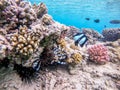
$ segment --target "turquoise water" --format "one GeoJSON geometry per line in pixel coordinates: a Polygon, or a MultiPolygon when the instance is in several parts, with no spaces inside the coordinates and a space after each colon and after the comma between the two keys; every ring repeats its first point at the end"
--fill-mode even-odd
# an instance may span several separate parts
{"type": "Polygon", "coordinates": [[[91,28],[95,29],[100,32],[106,27],[107,28],[116,27],[120,27],[120,24],[110,24],[109,21],[115,19],[120,20],[120,0],[30,0],[32,4],[34,3],[39,4],[37,3],[43,2],[47,5],[48,9],[48,13],[57,21],[60,21],[58,22],[71,26],[69,25],[75,26],[79,28],[91,28]],[[99,23],[95,23],[94,21],[95,19],[99,19],[100,21],[99,23]],[[90,20],[86,20],[85,18],[90,18],[90,20]]]}

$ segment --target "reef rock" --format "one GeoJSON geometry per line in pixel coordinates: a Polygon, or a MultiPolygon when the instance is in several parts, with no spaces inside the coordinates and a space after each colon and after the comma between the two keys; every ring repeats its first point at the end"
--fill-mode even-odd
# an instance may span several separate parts
{"type": "Polygon", "coordinates": [[[120,63],[120,53],[119,55],[120,51],[120,39],[117,39],[119,40],[112,42],[108,42],[104,44],[108,47],[108,48],[110,52],[110,58],[112,62],[116,63],[120,63]]]}
{"type": "Polygon", "coordinates": [[[120,39],[120,28],[106,28],[108,29],[104,29],[102,32],[103,37],[104,35],[104,39],[102,40],[107,41],[114,41],[118,39],[120,39]]]}
{"type": "Polygon", "coordinates": [[[87,28],[83,28],[82,31],[88,38],[87,44],[94,44],[98,41],[101,41],[103,36],[101,34],[94,30],[87,28]]]}
{"type": "Polygon", "coordinates": [[[71,39],[73,39],[73,36],[81,31],[80,30],[80,29],[77,28],[73,26],[69,26],[69,28],[66,35],[68,37],[71,39]]]}

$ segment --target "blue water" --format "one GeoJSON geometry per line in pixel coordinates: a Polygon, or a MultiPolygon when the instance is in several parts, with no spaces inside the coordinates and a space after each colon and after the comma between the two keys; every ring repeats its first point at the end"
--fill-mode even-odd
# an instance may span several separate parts
{"type": "Polygon", "coordinates": [[[75,26],[79,28],[92,28],[100,32],[106,27],[107,28],[116,27],[120,27],[120,24],[110,24],[109,21],[115,19],[119,19],[120,21],[120,0],[30,0],[32,4],[34,3],[39,4],[37,3],[43,2],[47,5],[48,9],[48,13],[57,21],[60,21],[58,22],[71,26],[69,25],[75,26]],[[94,20],[95,19],[99,19],[100,21],[99,23],[95,23],[94,20]],[[90,18],[90,20],[86,20],[85,18],[90,18]]]}

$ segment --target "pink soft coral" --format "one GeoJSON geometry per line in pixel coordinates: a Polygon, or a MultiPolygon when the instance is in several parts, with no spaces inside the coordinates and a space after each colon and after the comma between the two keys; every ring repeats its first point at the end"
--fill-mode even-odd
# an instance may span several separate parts
{"type": "Polygon", "coordinates": [[[104,64],[109,61],[109,58],[107,46],[106,48],[104,45],[100,44],[97,45],[94,45],[89,48],[88,49],[89,59],[95,62],[100,64],[104,64]]]}

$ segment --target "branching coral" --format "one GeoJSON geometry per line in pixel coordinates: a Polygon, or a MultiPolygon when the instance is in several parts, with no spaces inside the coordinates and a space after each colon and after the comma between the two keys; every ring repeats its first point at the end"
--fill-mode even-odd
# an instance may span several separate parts
{"type": "Polygon", "coordinates": [[[43,15],[43,17],[41,19],[43,25],[51,25],[53,22],[52,17],[50,15],[47,14],[43,15]]]}
{"type": "Polygon", "coordinates": [[[45,14],[47,14],[48,10],[47,12],[47,8],[45,4],[44,3],[40,3],[38,6],[34,5],[34,8],[37,14],[37,17],[40,18],[45,14]]]}
{"type": "Polygon", "coordinates": [[[107,46],[106,48],[104,45],[100,44],[97,45],[94,45],[89,48],[88,49],[89,59],[95,62],[100,64],[104,64],[109,61],[109,58],[107,46]]]}
{"type": "Polygon", "coordinates": [[[23,24],[28,26],[37,19],[36,14],[32,8],[31,7],[29,3],[22,0],[14,0],[16,1],[12,0],[2,0],[1,3],[3,4],[0,4],[1,9],[0,10],[0,26],[9,29],[7,30],[12,29],[14,29],[20,26],[20,25],[24,25],[23,24]],[[5,7],[2,7],[3,6],[5,7]]]}
{"type": "Polygon", "coordinates": [[[31,54],[38,48],[39,44],[39,39],[40,35],[37,33],[33,32],[29,32],[27,27],[25,26],[21,27],[20,28],[18,34],[14,34],[11,38],[11,43],[16,53],[18,53],[24,55],[30,55],[31,54]],[[39,35],[36,35],[37,34],[39,35]]]}
{"type": "Polygon", "coordinates": [[[4,36],[0,35],[0,59],[2,59],[7,56],[8,53],[11,49],[12,51],[12,48],[10,44],[4,36]]]}

